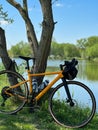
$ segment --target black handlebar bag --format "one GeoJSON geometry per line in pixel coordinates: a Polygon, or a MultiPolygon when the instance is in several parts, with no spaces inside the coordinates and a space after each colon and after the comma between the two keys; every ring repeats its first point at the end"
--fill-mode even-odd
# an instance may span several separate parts
{"type": "Polygon", "coordinates": [[[74,65],[74,67],[71,65],[67,66],[64,68],[63,74],[65,78],[69,80],[73,80],[77,75],[78,71],[74,65]]]}

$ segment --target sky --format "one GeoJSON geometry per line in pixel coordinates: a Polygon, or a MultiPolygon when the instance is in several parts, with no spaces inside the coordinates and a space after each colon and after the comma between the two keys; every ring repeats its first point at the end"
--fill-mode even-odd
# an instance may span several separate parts
{"type": "MultiPolygon", "coordinates": [[[[77,40],[81,39],[82,38],[87,38],[91,36],[98,36],[98,0],[53,0],[53,11],[54,21],[57,21],[57,23],[54,30],[53,37],[58,43],[71,43],[76,44],[77,40]]],[[[14,22],[12,24],[8,24],[8,23],[1,19],[0,20],[0,25],[5,31],[6,38],[8,50],[12,46],[21,41],[27,42],[26,31],[24,22],[18,11],[5,0],[0,0],[0,4],[2,4],[3,8],[4,11],[8,11],[8,16],[13,19],[14,19],[14,22]]],[[[39,0],[28,0],[28,4],[29,14],[35,29],[35,30],[38,40],[40,39],[41,30],[41,26],[40,25],[43,19],[42,16],[41,8],[39,2],[39,0]]],[[[21,3],[23,1],[21,0],[16,0],[16,1],[21,3]]]]}

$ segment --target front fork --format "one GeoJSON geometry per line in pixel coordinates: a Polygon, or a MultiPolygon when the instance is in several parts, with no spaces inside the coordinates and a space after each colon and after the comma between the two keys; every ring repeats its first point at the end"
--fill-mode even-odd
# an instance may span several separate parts
{"type": "Polygon", "coordinates": [[[70,93],[68,85],[66,80],[63,76],[62,81],[67,95],[67,103],[70,103],[70,106],[74,106],[74,103],[72,99],[71,93],[70,93]]]}

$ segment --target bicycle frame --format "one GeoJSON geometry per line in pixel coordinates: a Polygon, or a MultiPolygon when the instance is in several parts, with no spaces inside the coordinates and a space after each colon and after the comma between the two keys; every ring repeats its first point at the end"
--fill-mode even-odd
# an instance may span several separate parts
{"type": "Polygon", "coordinates": [[[49,72],[41,73],[33,74],[29,71],[31,70],[27,70],[28,79],[21,82],[15,85],[11,86],[6,90],[9,90],[11,88],[16,88],[23,84],[28,82],[30,87],[29,92],[31,94],[33,90],[32,82],[32,78],[36,76],[40,76],[51,75],[58,75],[47,85],[49,86],[47,86],[39,93],[38,94],[35,98],[36,101],[38,101],[50,88],[60,79],[64,77],[62,73],[62,71],[53,72],[49,72]]]}
{"type": "MultiPolygon", "coordinates": [[[[57,81],[63,77],[62,71],[57,71],[59,72],[49,72],[36,74],[32,74],[28,73],[28,77],[30,78],[34,76],[38,76],[51,75],[56,75],[57,73],[57,76],[47,85],[49,86],[46,86],[35,98],[37,102],[50,88],[57,82],[57,81]]],[[[32,79],[29,80],[30,84],[30,90],[31,88],[30,92],[32,92],[32,85],[30,81],[32,79]]]]}

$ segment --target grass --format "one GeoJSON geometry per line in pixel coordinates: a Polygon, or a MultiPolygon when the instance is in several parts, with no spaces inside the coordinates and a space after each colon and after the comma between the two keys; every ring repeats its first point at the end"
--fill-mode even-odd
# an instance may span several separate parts
{"type": "MultiPolygon", "coordinates": [[[[29,113],[28,108],[24,108],[19,112],[15,115],[8,115],[0,114],[0,130],[14,130],[12,129],[17,130],[74,130],[72,129],[64,128],[56,124],[50,115],[48,109],[47,110],[47,105],[41,105],[43,106],[39,109],[41,110],[36,110],[32,113],[29,113]]],[[[82,128],[78,128],[77,130],[97,130],[98,128],[98,115],[96,114],[93,119],[89,124],[82,128]]]]}

